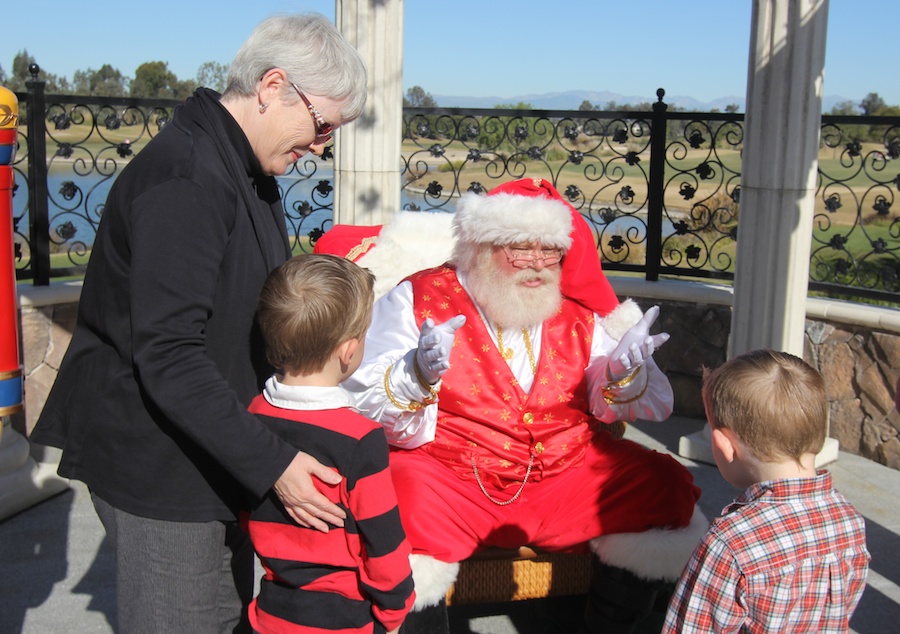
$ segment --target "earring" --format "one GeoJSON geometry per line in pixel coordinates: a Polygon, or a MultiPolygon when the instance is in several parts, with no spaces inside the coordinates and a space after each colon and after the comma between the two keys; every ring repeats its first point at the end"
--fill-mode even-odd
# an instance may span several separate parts
{"type": "Polygon", "coordinates": [[[259,111],[261,114],[265,112],[267,109],[269,105],[268,103],[264,103],[259,105],[259,111]]]}

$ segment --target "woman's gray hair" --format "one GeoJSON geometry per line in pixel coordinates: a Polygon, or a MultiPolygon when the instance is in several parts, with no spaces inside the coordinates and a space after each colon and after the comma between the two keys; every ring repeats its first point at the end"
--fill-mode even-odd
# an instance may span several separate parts
{"type": "MultiPolygon", "coordinates": [[[[358,51],[346,41],[331,21],[318,13],[291,15],[276,15],[263,20],[254,30],[238,51],[229,70],[225,96],[254,96],[259,81],[270,69],[279,68],[285,71],[289,82],[295,83],[303,92],[343,102],[342,123],[353,121],[361,115],[366,101],[367,69],[358,51]]],[[[291,86],[286,86],[284,93],[286,99],[300,100],[291,86]]]]}

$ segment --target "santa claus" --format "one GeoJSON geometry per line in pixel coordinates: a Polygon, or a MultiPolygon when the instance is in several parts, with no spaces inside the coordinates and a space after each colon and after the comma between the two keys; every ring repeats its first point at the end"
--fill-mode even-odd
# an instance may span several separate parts
{"type": "MultiPolygon", "coordinates": [[[[523,179],[507,183],[484,195],[469,192],[461,197],[455,216],[445,216],[455,237],[449,262],[411,274],[377,300],[361,368],[345,385],[356,395],[361,412],[381,422],[392,447],[391,464],[402,520],[411,544],[418,603],[403,632],[433,632],[448,627],[443,599],[455,577],[459,562],[484,548],[529,546],[548,551],[594,551],[597,560],[584,621],[584,632],[627,631],[647,613],[663,583],[676,579],[708,523],[694,506],[700,494],[689,472],[673,458],[608,433],[610,423],[640,419],[662,421],[671,414],[673,397],[669,382],[651,357],[669,335],[649,333],[659,308],[643,313],[634,301],[619,302],[602,271],[593,236],[585,220],[543,179],[523,179]]],[[[358,262],[370,266],[383,245],[394,239],[389,226],[374,239],[375,248],[358,262]]],[[[407,259],[395,251],[390,262],[407,259]]]]}

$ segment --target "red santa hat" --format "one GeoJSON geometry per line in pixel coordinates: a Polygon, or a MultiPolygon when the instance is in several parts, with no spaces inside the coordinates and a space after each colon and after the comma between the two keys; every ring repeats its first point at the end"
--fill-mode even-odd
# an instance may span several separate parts
{"type": "Polygon", "coordinates": [[[491,190],[486,196],[473,193],[464,194],[460,199],[454,221],[454,229],[459,241],[505,245],[520,242],[538,242],[545,246],[561,248],[565,251],[561,272],[561,293],[604,317],[619,305],[619,301],[603,272],[593,233],[584,217],[569,204],[549,182],[540,178],[526,178],[505,183],[491,190]]]}

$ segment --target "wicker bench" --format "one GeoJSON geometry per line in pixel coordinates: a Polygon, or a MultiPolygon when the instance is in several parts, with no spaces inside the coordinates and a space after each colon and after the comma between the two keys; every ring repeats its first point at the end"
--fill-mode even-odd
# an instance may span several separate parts
{"type": "Polygon", "coordinates": [[[592,554],[570,554],[537,552],[526,546],[515,550],[490,549],[461,562],[457,581],[447,594],[447,605],[460,605],[484,603],[495,603],[560,596],[579,595],[588,593],[592,554]]]}

